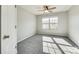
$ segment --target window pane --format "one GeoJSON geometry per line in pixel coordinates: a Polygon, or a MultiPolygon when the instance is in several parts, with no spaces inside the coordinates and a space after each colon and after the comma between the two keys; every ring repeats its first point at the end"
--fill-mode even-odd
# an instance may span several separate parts
{"type": "Polygon", "coordinates": [[[50,23],[58,23],[58,17],[52,17],[54,18],[50,18],[50,23]]]}
{"type": "Polygon", "coordinates": [[[42,21],[42,23],[49,23],[49,18],[43,18],[42,21]]]}
{"type": "Polygon", "coordinates": [[[50,24],[50,29],[56,29],[57,28],[57,24],[50,24]]]}
{"type": "Polygon", "coordinates": [[[45,29],[49,29],[49,24],[42,24],[42,28],[45,29]]]}
{"type": "Polygon", "coordinates": [[[50,18],[50,23],[53,23],[53,18],[50,18]]]}

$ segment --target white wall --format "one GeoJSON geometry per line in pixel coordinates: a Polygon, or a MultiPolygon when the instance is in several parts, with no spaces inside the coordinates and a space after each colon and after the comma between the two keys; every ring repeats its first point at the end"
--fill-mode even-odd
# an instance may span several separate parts
{"type": "Polygon", "coordinates": [[[59,13],[55,13],[47,15],[38,15],[37,18],[37,33],[40,34],[48,34],[59,35],[66,36],[67,34],[67,28],[68,24],[67,26],[68,21],[67,23],[68,19],[68,15],[67,12],[61,12],[59,13]],[[59,20],[57,29],[51,30],[43,30],[42,28],[42,24],[41,26],[42,22],[41,22],[43,17],[54,17],[52,16],[57,16],[58,18],[58,22],[59,20]]]}
{"type": "Polygon", "coordinates": [[[26,38],[27,38],[35,34],[36,32],[36,19],[35,15],[34,15],[30,13],[26,10],[20,7],[17,7],[17,15],[18,21],[17,19],[18,26],[17,27],[18,31],[17,35],[18,33],[18,42],[19,42],[25,39],[26,38]]]}
{"type": "Polygon", "coordinates": [[[79,6],[72,6],[72,7],[69,12],[69,36],[72,41],[74,41],[79,47],[79,6]]]}

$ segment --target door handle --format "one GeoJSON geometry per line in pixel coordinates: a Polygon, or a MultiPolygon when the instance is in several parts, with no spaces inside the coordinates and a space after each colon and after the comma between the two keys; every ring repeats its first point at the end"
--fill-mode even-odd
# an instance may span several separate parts
{"type": "Polygon", "coordinates": [[[4,35],[3,39],[6,39],[10,37],[9,35],[4,35]]]}

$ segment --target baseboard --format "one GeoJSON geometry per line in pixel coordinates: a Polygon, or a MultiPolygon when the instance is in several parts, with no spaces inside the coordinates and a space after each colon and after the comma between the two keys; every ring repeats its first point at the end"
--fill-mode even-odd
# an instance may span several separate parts
{"type": "Polygon", "coordinates": [[[79,43],[71,38],[69,35],[68,37],[75,45],[76,43],[76,45],[79,49],[79,43]]]}
{"type": "Polygon", "coordinates": [[[35,35],[34,33],[33,35],[31,35],[22,39],[22,40],[16,42],[19,43],[22,41],[35,35]]]}
{"type": "Polygon", "coordinates": [[[48,35],[59,36],[67,37],[67,35],[60,35],[48,34],[39,34],[38,32],[38,35],[48,35]]]}

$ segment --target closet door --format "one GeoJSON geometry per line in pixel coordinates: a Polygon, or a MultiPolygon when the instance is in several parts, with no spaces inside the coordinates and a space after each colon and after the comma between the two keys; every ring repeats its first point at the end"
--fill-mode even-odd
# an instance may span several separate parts
{"type": "Polygon", "coordinates": [[[4,54],[13,54],[17,53],[17,32],[16,29],[17,31],[16,26],[16,19],[17,21],[16,16],[16,9],[14,5],[2,5],[1,8],[1,53],[4,54]]]}

